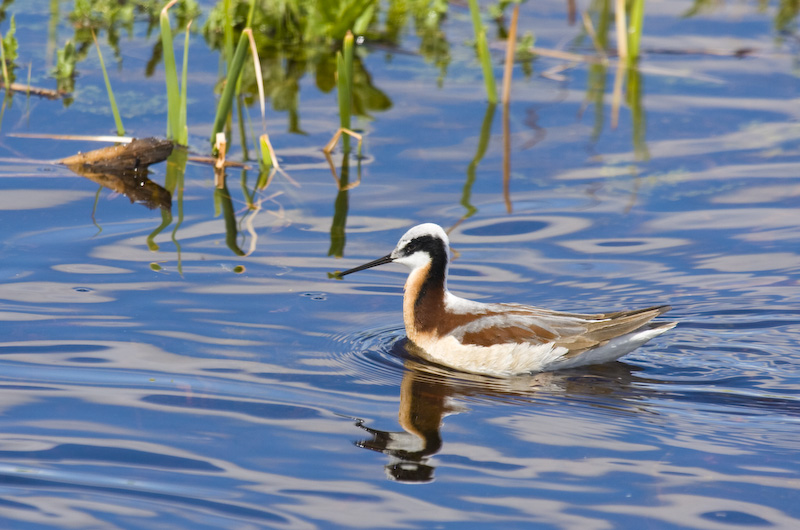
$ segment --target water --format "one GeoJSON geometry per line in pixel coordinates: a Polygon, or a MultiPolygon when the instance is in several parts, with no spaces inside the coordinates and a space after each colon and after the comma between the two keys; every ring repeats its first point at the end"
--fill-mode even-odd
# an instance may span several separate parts
{"type": "MultiPolygon", "coordinates": [[[[647,160],[636,154],[631,111],[623,104],[618,128],[609,128],[610,95],[596,141],[593,106],[584,107],[589,69],[577,64],[560,82],[537,75],[562,62],[540,58],[530,80],[516,70],[510,108],[511,180],[504,194],[502,108],[487,111],[479,69],[460,43],[471,35],[467,11],[453,4],[445,26],[453,58],[440,89],[439,71],[416,55],[365,48],[364,62],[376,85],[391,98],[392,108],[357,123],[366,133],[360,186],[340,194],[320,151],[338,124],[335,93],[320,93],[309,75],[301,79],[300,125],[307,135],[290,134],[287,114],[270,112],[270,135],[292,181],[278,175],[266,190],[253,195],[261,211],[246,208],[257,174],[228,170],[229,204],[215,197],[211,166],[188,162],[181,204],[173,197],[173,220],[157,234],[163,215],[40,160],[63,157],[94,144],[9,137],[15,132],[108,133],[112,124],[93,51],[82,64],[74,105],[17,96],[3,118],[0,214],[5,231],[0,250],[0,517],[4,528],[704,528],[795,528],[800,521],[797,499],[800,488],[800,324],[797,91],[793,37],[775,43],[771,16],[745,4],[683,20],[689,2],[648,2],[644,48],[756,48],[753,57],[649,53],[643,70],[647,160]],[[598,311],[671,303],[678,327],[614,364],[500,379],[451,372],[422,362],[406,351],[400,306],[405,269],[388,266],[333,281],[326,275],[386,254],[408,226],[425,220],[452,227],[452,290],[483,301],[516,301],[565,310],[598,311]],[[469,172],[487,115],[491,119],[486,153],[469,172]],[[338,220],[346,217],[345,241],[338,238],[338,220]]],[[[122,68],[109,72],[124,94],[152,94],[152,108],[128,99],[130,125],[140,137],[164,134],[162,79],[141,77],[154,40],[138,22],[131,38],[122,36],[122,68]]],[[[206,153],[217,61],[198,36],[192,43],[190,144],[206,153]]],[[[562,2],[524,5],[520,27],[536,31],[538,47],[561,47],[579,31],[565,23],[562,2]]],[[[40,21],[47,3],[14,4],[21,42],[40,21]]],[[[44,44],[28,44],[34,84],[47,84],[44,44]]],[[[154,167],[151,179],[164,186],[165,164],[154,167]]],[[[410,28],[403,48],[414,50],[417,42],[410,28]]]]}

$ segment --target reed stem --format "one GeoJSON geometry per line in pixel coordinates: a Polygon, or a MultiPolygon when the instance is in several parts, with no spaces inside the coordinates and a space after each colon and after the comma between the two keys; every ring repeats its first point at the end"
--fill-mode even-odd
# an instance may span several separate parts
{"type": "Polygon", "coordinates": [[[628,49],[627,30],[625,4],[625,0],[616,0],[615,7],[615,12],[616,30],[618,54],[620,61],[626,61],[628,56],[628,49]]]}
{"type": "Polygon", "coordinates": [[[628,65],[632,66],[638,59],[640,48],[640,41],[643,28],[644,8],[645,0],[633,0],[631,7],[630,20],[628,28],[628,65]]]}
{"type": "Polygon", "coordinates": [[[232,107],[233,100],[244,63],[246,53],[249,41],[247,31],[251,26],[256,3],[256,0],[251,0],[251,3],[247,21],[247,28],[241,34],[232,59],[229,64],[225,86],[218,105],[210,140],[214,154],[217,152],[215,146],[218,133],[223,132],[227,119],[232,107]]]}
{"type": "MultiPolygon", "coordinates": [[[[337,53],[337,84],[338,100],[340,116],[340,129],[351,129],[352,97],[353,58],[354,40],[352,32],[348,30],[343,40],[343,48],[341,53],[337,53]]],[[[348,135],[344,135],[343,139],[343,150],[347,153],[350,148],[350,141],[348,135]]]]}
{"type": "Polygon", "coordinates": [[[180,91],[179,119],[180,137],[177,141],[182,145],[188,145],[187,108],[187,103],[188,99],[187,94],[188,64],[189,44],[190,31],[192,20],[187,24],[184,45],[184,51],[182,69],[180,91]]]}
{"type": "Polygon", "coordinates": [[[12,93],[10,88],[11,84],[9,77],[5,52],[5,48],[2,44],[2,34],[0,34],[0,62],[2,62],[2,75],[4,87],[6,88],[6,94],[12,93]]]}
{"type": "Polygon", "coordinates": [[[229,113],[230,113],[237,82],[243,66],[248,44],[248,39],[246,34],[242,33],[235,51],[233,59],[230,64],[224,89],[218,105],[211,136],[210,140],[213,146],[216,141],[217,134],[223,131],[229,113]]]}
{"type": "Polygon", "coordinates": [[[502,91],[504,104],[508,104],[510,100],[510,89],[513,71],[513,67],[516,47],[516,43],[519,9],[519,4],[515,4],[513,9],[512,14],[507,41],[502,91]]]}
{"type": "Polygon", "coordinates": [[[105,66],[99,44],[93,30],[92,33],[93,38],[97,51],[99,60],[106,86],[110,104],[116,127],[118,136],[124,136],[125,132],[119,112],[108,75],[105,66]]]}
{"type": "Polygon", "coordinates": [[[172,0],[162,9],[159,17],[165,74],[165,78],[167,94],[167,112],[168,116],[167,127],[167,138],[176,140],[181,131],[180,122],[180,92],[178,84],[177,71],[174,53],[173,42],[173,35],[170,24],[168,12],[169,8],[176,4],[178,0],[172,0]]]}

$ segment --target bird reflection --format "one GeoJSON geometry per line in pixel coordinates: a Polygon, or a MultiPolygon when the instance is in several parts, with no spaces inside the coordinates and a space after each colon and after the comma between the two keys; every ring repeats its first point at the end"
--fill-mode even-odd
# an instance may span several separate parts
{"type": "Polygon", "coordinates": [[[428,458],[438,452],[442,445],[440,426],[442,418],[447,414],[456,410],[450,409],[446,403],[448,395],[447,386],[425,380],[416,372],[412,370],[405,373],[401,386],[399,416],[399,422],[404,431],[394,432],[371,429],[359,421],[357,425],[372,435],[372,439],[356,442],[357,446],[386,454],[395,460],[386,466],[389,477],[402,482],[428,482],[434,479],[434,467],[428,463],[428,458]]]}
{"type": "MultiPolygon", "coordinates": [[[[398,419],[403,431],[384,431],[368,427],[361,419],[355,424],[368,433],[371,438],[355,442],[358,447],[386,454],[392,459],[385,467],[389,479],[417,484],[434,481],[435,468],[430,458],[441,450],[443,443],[440,427],[444,416],[466,410],[459,398],[487,398],[506,402],[531,405],[544,395],[563,394],[582,399],[612,394],[629,396],[630,384],[638,368],[620,363],[612,363],[559,372],[546,372],[508,378],[497,378],[475,374],[457,372],[407,357],[400,389],[400,401],[398,419]]],[[[405,343],[406,349],[412,350],[413,343],[405,343]]],[[[621,400],[616,404],[631,405],[621,400]]]]}

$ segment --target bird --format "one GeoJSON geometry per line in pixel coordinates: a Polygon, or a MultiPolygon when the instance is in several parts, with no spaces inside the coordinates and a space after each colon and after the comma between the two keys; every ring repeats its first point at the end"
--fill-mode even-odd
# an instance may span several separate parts
{"type": "Polygon", "coordinates": [[[425,223],[410,228],[400,239],[393,251],[387,255],[351,269],[335,273],[338,278],[384,264],[397,263],[407,266],[410,272],[404,286],[403,315],[406,334],[416,353],[430,361],[460,371],[500,377],[565,369],[613,361],[676,326],[678,322],[651,322],[671,308],[667,305],[655,306],[642,309],[590,314],[561,312],[515,303],[487,303],[469,300],[452,294],[447,287],[450,252],[448,235],[440,225],[425,223]]]}

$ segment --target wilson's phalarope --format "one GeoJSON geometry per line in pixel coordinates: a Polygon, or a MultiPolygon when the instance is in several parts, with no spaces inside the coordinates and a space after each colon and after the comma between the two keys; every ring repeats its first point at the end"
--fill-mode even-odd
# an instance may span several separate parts
{"type": "Polygon", "coordinates": [[[496,375],[508,375],[561,369],[615,360],[675,326],[677,322],[649,322],[654,318],[669,310],[670,306],[657,306],[644,309],[591,315],[557,312],[525,305],[508,303],[481,303],[457,297],[449,292],[446,284],[449,259],[449,240],[444,230],[436,224],[428,223],[413,227],[404,234],[391,254],[340,273],[339,277],[383,264],[397,262],[412,269],[405,284],[403,307],[404,322],[407,336],[430,360],[464,371],[496,375]]]}

